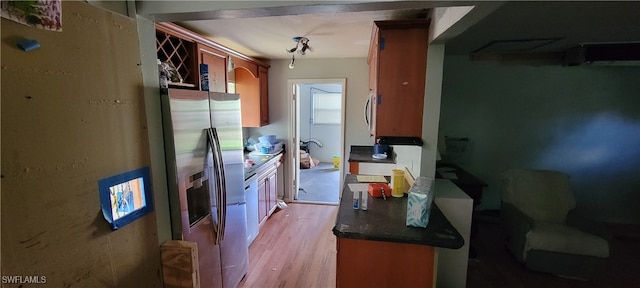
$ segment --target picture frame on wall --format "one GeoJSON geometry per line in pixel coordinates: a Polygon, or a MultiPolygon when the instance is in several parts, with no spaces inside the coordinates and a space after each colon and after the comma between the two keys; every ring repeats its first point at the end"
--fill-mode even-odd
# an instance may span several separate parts
{"type": "Polygon", "coordinates": [[[151,188],[151,181],[148,167],[141,168],[105,178],[98,182],[102,212],[105,219],[111,226],[114,231],[126,225],[147,214],[153,210],[153,206],[151,188]]]}

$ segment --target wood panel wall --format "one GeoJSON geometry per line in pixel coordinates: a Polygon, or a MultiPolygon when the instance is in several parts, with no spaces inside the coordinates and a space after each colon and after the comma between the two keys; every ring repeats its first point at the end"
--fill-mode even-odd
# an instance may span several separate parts
{"type": "Polygon", "coordinates": [[[100,209],[98,182],[102,178],[150,165],[142,88],[142,74],[137,30],[135,20],[76,1],[62,1],[63,32],[45,31],[2,19],[1,106],[2,193],[1,212],[2,275],[45,276],[47,287],[161,287],[159,249],[155,214],[151,213],[115,231],[111,230],[100,209]],[[18,48],[17,41],[25,38],[38,40],[42,46],[26,53],[18,48]]]}

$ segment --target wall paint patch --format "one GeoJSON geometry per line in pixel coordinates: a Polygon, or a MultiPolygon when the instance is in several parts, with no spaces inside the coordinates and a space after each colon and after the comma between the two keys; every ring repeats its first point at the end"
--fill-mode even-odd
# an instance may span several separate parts
{"type": "Polygon", "coordinates": [[[25,39],[20,41],[16,44],[24,51],[31,51],[40,48],[40,44],[37,40],[29,39],[25,39]]]}

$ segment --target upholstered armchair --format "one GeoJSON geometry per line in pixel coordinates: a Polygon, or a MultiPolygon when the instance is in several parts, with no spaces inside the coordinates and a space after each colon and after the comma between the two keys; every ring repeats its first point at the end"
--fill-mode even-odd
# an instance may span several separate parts
{"type": "Polygon", "coordinates": [[[530,269],[554,274],[566,277],[588,279],[590,274],[598,272],[598,268],[605,264],[609,254],[609,242],[611,238],[610,234],[604,226],[579,216],[575,211],[576,203],[569,185],[569,176],[562,172],[543,170],[512,169],[502,173],[501,210],[501,217],[507,231],[507,246],[517,260],[530,269]]]}

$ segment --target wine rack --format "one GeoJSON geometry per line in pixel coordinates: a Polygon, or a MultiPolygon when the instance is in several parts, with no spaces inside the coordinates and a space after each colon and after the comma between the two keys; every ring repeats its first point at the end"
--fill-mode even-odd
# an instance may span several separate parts
{"type": "Polygon", "coordinates": [[[186,40],[175,36],[162,31],[156,30],[157,57],[161,61],[171,63],[176,69],[184,81],[181,83],[170,82],[170,84],[181,86],[195,87],[197,81],[195,68],[197,67],[196,63],[195,54],[196,43],[192,41],[186,40]]]}

